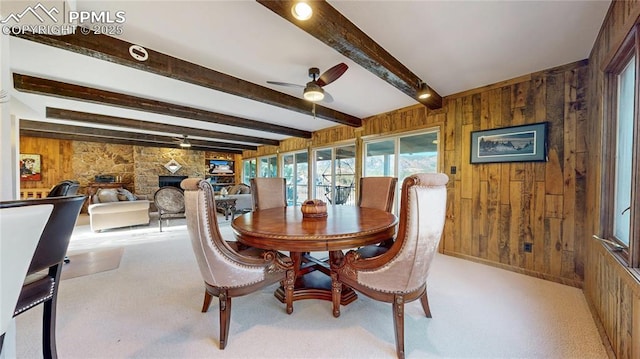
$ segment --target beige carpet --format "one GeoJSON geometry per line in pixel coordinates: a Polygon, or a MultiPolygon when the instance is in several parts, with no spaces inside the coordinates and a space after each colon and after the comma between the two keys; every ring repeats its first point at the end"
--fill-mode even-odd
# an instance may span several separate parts
{"type": "MultiPolygon", "coordinates": [[[[124,248],[120,266],[116,269],[64,280],[61,284],[58,303],[57,341],[60,358],[204,358],[217,357],[240,358],[395,358],[395,346],[390,305],[377,302],[361,296],[354,303],[342,307],[341,318],[332,318],[330,301],[307,300],[295,302],[293,315],[287,315],[282,304],[273,297],[276,285],[245,297],[234,299],[229,343],[223,352],[218,349],[218,307],[215,300],[208,313],[201,313],[203,286],[184,225],[170,225],[163,234],[151,228],[78,235],[72,241],[72,249],[78,253],[84,250],[124,248]]],[[[443,255],[437,255],[430,275],[429,296],[433,319],[425,318],[419,302],[407,303],[405,322],[405,345],[407,358],[606,358],[606,354],[582,293],[579,289],[443,255]]],[[[41,308],[35,308],[17,317],[17,352],[19,358],[40,358],[41,308]]],[[[230,238],[232,230],[223,219],[222,232],[230,238]]]]}

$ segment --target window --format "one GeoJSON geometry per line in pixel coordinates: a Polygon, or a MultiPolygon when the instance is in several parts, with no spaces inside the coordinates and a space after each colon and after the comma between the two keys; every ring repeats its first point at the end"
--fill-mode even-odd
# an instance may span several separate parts
{"type": "Polygon", "coordinates": [[[637,268],[640,264],[640,232],[638,180],[640,167],[638,163],[639,154],[638,143],[640,128],[638,124],[638,101],[639,87],[637,78],[639,53],[636,26],[629,34],[607,68],[607,89],[605,95],[605,100],[608,110],[605,114],[603,130],[604,136],[603,165],[603,189],[602,193],[603,219],[602,227],[604,237],[622,246],[621,257],[629,266],[637,268]]]}
{"type": "Polygon", "coordinates": [[[314,187],[315,194],[314,198],[322,199],[326,202],[333,204],[346,205],[355,205],[355,157],[356,149],[355,145],[348,145],[339,147],[315,150],[314,187]]]}
{"type": "Polygon", "coordinates": [[[243,164],[242,181],[243,183],[248,184],[250,183],[250,179],[256,177],[257,170],[256,165],[257,163],[255,158],[251,159],[243,160],[243,164]]]}
{"type": "Polygon", "coordinates": [[[258,160],[258,168],[257,172],[259,177],[278,177],[277,166],[277,155],[261,157],[258,160]]]}
{"type": "Polygon", "coordinates": [[[398,186],[395,198],[395,208],[398,208],[402,181],[407,177],[415,173],[437,173],[439,168],[438,143],[439,129],[426,132],[399,136],[389,138],[365,141],[363,176],[391,176],[398,177],[398,186]]]}
{"type": "Polygon", "coordinates": [[[300,205],[309,198],[308,193],[308,155],[306,151],[302,152],[285,154],[282,157],[282,173],[286,181],[287,193],[287,205],[300,205]]]}

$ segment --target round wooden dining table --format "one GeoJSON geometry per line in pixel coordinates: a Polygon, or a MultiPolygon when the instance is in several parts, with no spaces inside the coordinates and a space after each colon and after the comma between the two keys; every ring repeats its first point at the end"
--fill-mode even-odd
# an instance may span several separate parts
{"type": "MultiPolygon", "coordinates": [[[[395,215],[379,209],[340,205],[328,205],[326,218],[307,218],[303,217],[300,207],[291,206],[254,211],[240,216],[233,220],[231,226],[237,240],[245,245],[270,250],[289,251],[294,264],[296,278],[293,300],[314,299],[332,300],[331,285],[331,266],[337,264],[343,255],[342,250],[350,249],[381,242],[395,236],[397,219],[395,215]],[[307,254],[310,252],[325,252],[329,252],[329,260],[322,260],[307,254]]],[[[358,297],[351,288],[343,288],[342,292],[341,305],[347,305],[358,297]]],[[[284,304],[284,289],[281,287],[276,290],[275,296],[284,304]]]]}

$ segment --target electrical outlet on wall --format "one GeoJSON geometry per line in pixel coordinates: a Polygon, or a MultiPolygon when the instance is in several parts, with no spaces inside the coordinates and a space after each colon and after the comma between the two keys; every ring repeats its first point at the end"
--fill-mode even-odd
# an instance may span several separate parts
{"type": "Polygon", "coordinates": [[[524,251],[527,252],[532,252],[532,243],[527,242],[525,243],[524,244],[524,251]]]}

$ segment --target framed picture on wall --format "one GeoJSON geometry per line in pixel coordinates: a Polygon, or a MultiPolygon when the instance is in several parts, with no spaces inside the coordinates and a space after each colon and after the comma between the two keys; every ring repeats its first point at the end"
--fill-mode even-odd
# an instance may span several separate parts
{"type": "Polygon", "coordinates": [[[519,162],[543,161],[547,161],[547,134],[548,122],[486,130],[471,132],[471,163],[519,162]]]}
{"type": "Polygon", "coordinates": [[[37,154],[20,154],[20,181],[38,181],[42,180],[41,167],[41,155],[37,154]]]}

